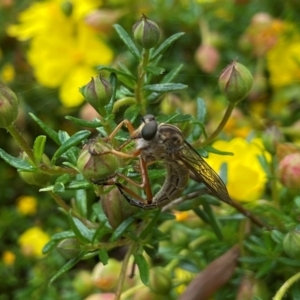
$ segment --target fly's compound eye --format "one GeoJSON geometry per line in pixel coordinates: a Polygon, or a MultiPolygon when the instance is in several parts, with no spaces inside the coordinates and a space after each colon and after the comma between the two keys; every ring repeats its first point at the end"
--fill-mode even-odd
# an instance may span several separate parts
{"type": "Polygon", "coordinates": [[[156,121],[154,120],[145,124],[143,128],[142,127],[141,135],[144,140],[148,141],[152,140],[155,136],[156,135],[158,126],[156,121]]]}

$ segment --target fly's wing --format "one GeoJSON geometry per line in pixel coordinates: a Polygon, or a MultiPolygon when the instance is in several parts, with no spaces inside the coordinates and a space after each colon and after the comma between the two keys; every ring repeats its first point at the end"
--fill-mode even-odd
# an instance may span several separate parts
{"type": "Polygon", "coordinates": [[[229,195],[226,187],[224,183],[217,173],[213,170],[188,142],[185,141],[183,148],[180,150],[178,159],[179,159],[192,171],[195,176],[197,181],[205,184],[208,189],[212,192],[212,194],[221,200],[229,204],[233,202],[232,201],[229,195]]]}

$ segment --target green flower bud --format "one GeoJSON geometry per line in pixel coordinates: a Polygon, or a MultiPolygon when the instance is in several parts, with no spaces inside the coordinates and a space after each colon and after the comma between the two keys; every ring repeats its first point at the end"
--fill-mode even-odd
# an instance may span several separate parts
{"type": "Polygon", "coordinates": [[[298,230],[294,230],[286,234],[286,235],[283,240],[283,248],[285,253],[292,258],[299,258],[300,252],[300,231],[298,230]]]}
{"type": "Polygon", "coordinates": [[[119,190],[115,188],[108,193],[103,195],[101,195],[101,204],[104,212],[108,219],[109,223],[113,229],[117,228],[123,221],[138,211],[138,208],[131,205],[127,202],[123,195],[120,194],[119,190]]]}
{"type": "Polygon", "coordinates": [[[77,293],[83,298],[84,298],[91,294],[94,290],[94,285],[92,279],[91,273],[87,271],[83,270],[76,272],[74,280],[73,279],[72,284],[77,293]]]}
{"type": "Polygon", "coordinates": [[[65,15],[66,16],[68,17],[72,15],[73,9],[73,5],[71,1],[65,1],[61,3],[60,6],[62,11],[65,15]]]}
{"type": "Polygon", "coordinates": [[[94,268],[92,272],[92,279],[95,285],[103,291],[113,291],[117,284],[118,283],[121,270],[121,263],[114,259],[109,259],[108,264],[106,265],[101,264],[103,263],[98,263],[94,268]]]}
{"type": "Polygon", "coordinates": [[[149,287],[152,291],[153,291],[158,294],[164,295],[168,294],[172,286],[170,275],[163,267],[155,267],[151,269],[150,268],[149,287]]]}
{"type": "Polygon", "coordinates": [[[272,126],[268,128],[263,133],[262,137],[263,143],[267,151],[271,153],[271,154],[275,154],[276,152],[276,146],[278,143],[283,141],[283,136],[279,130],[276,126],[272,126]]]}
{"type": "Polygon", "coordinates": [[[12,124],[16,119],[18,115],[18,99],[16,95],[12,90],[7,87],[0,84],[0,128],[5,128],[12,124]]]}
{"type": "Polygon", "coordinates": [[[100,76],[92,77],[91,81],[86,85],[80,89],[81,94],[83,95],[85,99],[97,112],[101,114],[100,109],[102,108],[109,103],[110,100],[113,93],[112,84],[111,86],[110,82],[103,78],[100,73],[100,76]]]}
{"type": "Polygon", "coordinates": [[[289,188],[299,188],[300,186],[300,152],[295,153],[289,154],[282,159],[279,163],[279,167],[278,171],[280,180],[283,185],[289,188]]]}
{"type": "Polygon", "coordinates": [[[82,149],[78,157],[77,166],[79,170],[86,178],[96,180],[105,180],[105,178],[110,178],[115,173],[119,166],[119,162],[117,157],[113,154],[109,153],[112,149],[110,145],[104,142],[101,138],[97,138],[89,141],[82,149]]]}
{"type": "MultiPolygon", "coordinates": [[[[20,176],[22,180],[31,185],[41,186],[46,186],[49,182],[52,176],[52,175],[41,172],[39,169],[35,169],[37,170],[29,171],[19,171],[20,176]]],[[[43,153],[42,159],[42,163],[49,165],[50,165],[50,161],[48,157],[44,154],[43,153]]],[[[30,161],[26,153],[22,151],[21,158],[30,162],[30,161]]]]}
{"type": "Polygon", "coordinates": [[[80,252],[80,244],[78,240],[74,238],[68,238],[59,242],[57,246],[56,247],[58,251],[64,258],[69,259],[76,257],[80,252]]]}
{"type": "Polygon", "coordinates": [[[244,99],[249,93],[252,86],[253,81],[253,77],[249,70],[244,66],[236,61],[234,61],[224,69],[221,74],[219,78],[219,87],[221,91],[226,97],[229,102],[235,104],[244,99]]]}
{"type": "Polygon", "coordinates": [[[136,22],[133,26],[133,34],[135,41],[145,49],[149,49],[157,45],[159,41],[160,37],[160,30],[157,24],[149,19],[144,15],[142,15],[142,17],[140,21],[136,22]]]}

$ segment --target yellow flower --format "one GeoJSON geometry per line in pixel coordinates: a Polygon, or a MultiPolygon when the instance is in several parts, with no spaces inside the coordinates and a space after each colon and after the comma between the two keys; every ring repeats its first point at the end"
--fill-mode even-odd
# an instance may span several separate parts
{"type": "Polygon", "coordinates": [[[213,147],[222,151],[235,153],[233,156],[228,155],[224,156],[211,153],[207,161],[214,170],[219,171],[222,165],[225,163],[227,164],[227,186],[229,193],[233,199],[240,201],[253,201],[259,199],[264,191],[265,185],[267,178],[265,173],[258,159],[258,155],[265,155],[268,160],[270,159],[270,155],[264,151],[261,139],[254,139],[250,142],[247,141],[241,138],[235,138],[230,141],[218,141],[214,143],[213,147]]]}
{"type": "Polygon", "coordinates": [[[10,251],[4,251],[2,255],[2,259],[5,265],[13,265],[15,261],[16,257],[15,254],[14,254],[10,251]]]}
{"type": "Polygon", "coordinates": [[[25,256],[32,256],[39,257],[43,256],[42,251],[42,250],[44,246],[50,239],[50,237],[40,228],[36,226],[31,228],[27,230],[19,237],[18,241],[21,247],[22,251],[25,256]]]}
{"type": "Polygon", "coordinates": [[[95,67],[101,64],[108,64],[112,61],[113,55],[112,51],[104,42],[93,28],[88,26],[84,20],[86,14],[100,5],[102,1],[96,0],[83,1],[75,0],[71,1],[73,8],[71,16],[66,16],[61,9],[59,0],[51,0],[32,4],[28,9],[21,13],[19,18],[20,24],[10,26],[7,31],[9,35],[16,37],[20,40],[24,40],[31,39],[30,43],[30,47],[27,54],[28,60],[33,69],[37,81],[43,85],[50,88],[59,88],[59,95],[62,102],[66,107],[74,107],[82,104],[83,98],[78,89],[89,81],[90,77],[96,75],[95,67]]]}
{"type": "Polygon", "coordinates": [[[267,63],[268,69],[270,73],[270,79],[271,83],[275,88],[282,87],[292,84],[300,80],[300,34],[294,30],[289,26],[287,30],[281,35],[276,45],[272,49],[268,51],[267,56],[267,63]]]}
{"type": "Polygon", "coordinates": [[[37,203],[36,198],[35,198],[31,196],[22,196],[17,199],[17,209],[21,214],[26,215],[33,215],[36,213],[37,209],[37,203]]]}

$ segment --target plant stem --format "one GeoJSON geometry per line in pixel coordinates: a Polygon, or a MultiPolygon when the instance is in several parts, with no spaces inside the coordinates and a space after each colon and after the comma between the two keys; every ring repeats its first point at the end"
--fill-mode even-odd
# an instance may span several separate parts
{"type": "Polygon", "coordinates": [[[34,163],[35,163],[35,161],[32,149],[30,148],[28,144],[22,136],[15,125],[16,124],[12,124],[6,128],[11,135],[18,144],[22,150],[26,153],[29,159],[34,163]]]}
{"type": "Polygon", "coordinates": [[[116,113],[122,106],[135,104],[136,102],[135,98],[131,97],[123,97],[125,98],[118,99],[118,100],[114,102],[113,111],[111,112],[116,113]]]}
{"type": "Polygon", "coordinates": [[[130,257],[134,251],[134,250],[136,246],[134,242],[132,242],[129,246],[127,250],[127,252],[124,258],[122,265],[121,273],[120,274],[115,297],[115,300],[120,300],[121,298],[122,290],[125,279],[126,274],[130,257]]]}
{"type": "Polygon", "coordinates": [[[224,127],[228,120],[235,106],[235,105],[230,102],[225,113],[223,117],[223,118],[220,123],[216,129],[202,144],[202,146],[208,145],[210,143],[217,137],[224,127]]]}
{"type": "Polygon", "coordinates": [[[138,75],[137,84],[135,90],[135,95],[136,101],[137,103],[142,105],[141,112],[141,113],[143,116],[146,112],[146,103],[142,93],[142,87],[143,89],[145,74],[146,76],[145,68],[148,64],[149,60],[149,53],[150,53],[148,49],[144,49],[142,57],[142,61],[140,63],[138,67],[138,75]]]}
{"type": "Polygon", "coordinates": [[[275,296],[274,295],[273,300],[281,300],[284,296],[289,288],[298,280],[300,279],[300,272],[296,274],[288,279],[280,288],[277,292],[275,296]]]}

